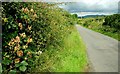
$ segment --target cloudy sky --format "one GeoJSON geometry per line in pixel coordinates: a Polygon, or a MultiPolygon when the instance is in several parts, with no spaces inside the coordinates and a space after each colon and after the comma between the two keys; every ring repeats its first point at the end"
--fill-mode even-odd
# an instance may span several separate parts
{"type": "MultiPolygon", "coordinates": [[[[118,12],[118,3],[120,0],[33,0],[36,1],[51,2],[72,2],[70,3],[59,5],[59,7],[63,8],[71,13],[76,13],[81,16],[94,14],[94,15],[98,14],[99,15],[105,14],[106,15],[113,14],[118,12]]],[[[27,1],[34,1],[32,0],[24,0],[27,1]]],[[[17,0],[13,0],[15,1],[17,0]]]]}
{"type": "Polygon", "coordinates": [[[65,9],[72,13],[76,13],[80,16],[91,15],[106,15],[113,14],[118,12],[118,4],[119,0],[79,0],[76,2],[73,1],[72,3],[69,3],[65,5],[60,5],[60,7],[65,9]]]}
{"type": "Polygon", "coordinates": [[[96,15],[96,14],[100,15],[104,14],[105,15],[113,14],[118,12],[118,3],[120,0],[45,0],[43,1],[52,2],[73,2],[71,3],[70,3],[59,5],[60,7],[66,9],[67,10],[71,13],[76,13],[81,16],[82,14],[82,16],[87,15],[94,15],[92,14],[96,15]]]}

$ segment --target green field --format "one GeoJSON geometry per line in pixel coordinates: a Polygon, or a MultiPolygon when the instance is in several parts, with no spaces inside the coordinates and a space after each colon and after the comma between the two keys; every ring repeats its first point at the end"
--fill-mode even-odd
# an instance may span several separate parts
{"type": "Polygon", "coordinates": [[[78,19],[78,24],[90,29],[103,34],[111,37],[115,39],[120,40],[120,38],[118,36],[118,32],[119,32],[118,28],[116,28],[120,25],[117,25],[118,24],[120,23],[115,21],[118,21],[118,18],[114,18],[112,17],[114,16],[115,17],[116,15],[110,15],[112,16],[105,16],[103,17],[104,16],[100,17],[91,18],[93,17],[89,18],[78,19]],[[109,19],[105,20],[107,17],[111,17],[109,19]],[[116,27],[116,26],[113,25],[116,25],[118,26],[116,27]],[[111,25],[112,23],[112,27],[111,25]],[[113,21],[110,21],[111,20],[113,21]],[[107,22],[109,23],[106,23],[107,22]]]}

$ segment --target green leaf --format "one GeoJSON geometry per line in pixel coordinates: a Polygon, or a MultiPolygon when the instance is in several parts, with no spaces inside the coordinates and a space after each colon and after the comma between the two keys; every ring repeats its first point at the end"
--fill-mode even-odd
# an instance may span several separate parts
{"type": "Polygon", "coordinates": [[[20,65],[20,63],[18,63],[14,65],[16,66],[14,67],[19,67],[20,65]]]}
{"type": "Polygon", "coordinates": [[[10,70],[8,74],[16,74],[16,70],[10,70]]]}
{"type": "Polygon", "coordinates": [[[20,65],[19,70],[24,72],[27,68],[26,66],[21,66],[20,65]]]}
{"type": "Polygon", "coordinates": [[[23,18],[23,16],[20,17],[23,18]]]}
{"type": "Polygon", "coordinates": [[[12,26],[16,28],[17,27],[14,23],[12,26]]]}
{"type": "Polygon", "coordinates": [[[29,64],[25,61],[23,61],[22,60],[21,65],[27,65],[29,64]]]}
{"type": "Polygon", "coordinates": [[[11,61],[6,58],[6,59],[2,61],[3,64],[8,65],[9,65],[11,61]]]}
{"type": "Polygon", "coordinates": [[[24,19],[28,19],[28,16],[26,15],[24,15],[24,19]]]}
{"type": "Polygon", "coordinates": [[[0,62],[0,73],[2,73],[2,66],[0,62]]]}
{"type": "Polygon", "coordinates": [[[12,26],[8,25],[8,29],[12,28],[10,27],[12,26]]]}
{"type": "Polygon", "coordinates": [[[25,42],[27,42],[26,38],[24,41],[25,42]]]}

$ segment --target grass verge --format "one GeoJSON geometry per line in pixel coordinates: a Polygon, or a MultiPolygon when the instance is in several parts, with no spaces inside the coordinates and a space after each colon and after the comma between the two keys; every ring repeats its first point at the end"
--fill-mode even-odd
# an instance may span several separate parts
{"type": "Polygon", "coordinates": [[[52,70],[52,71],[57,72],[82,72],[85,67],[87,64],[87,59],[86,52],[85,48],[86,49],[84,44],[78,32],[76,31],[78,30],[76,30],[72,31],[72,32],[68,37],[64,39],[64,47],[62,47],[60,51],[57,55],[58,59],[56,61],[54,65],[53,63],[52,70]]]}
{"type": "Polygon", "coordinates": [[[85,69],[88,63],[87,59],[86,48],[77,30],[75,28],[70,30],[72,30],[72,31],[65,39],[64,37],[63,44],[60,46],[56,47],[52,46],[47,49],[49,50],[47,50],[39,56],[36,57],[39,59],[35,60],[35,63],[37,66],[33,68],[32,72],[83,72],[85,69]]]}
{"type": "Polygon", "coordinates": [[[91,29],[102,34],[106,35],[115,39],[119,41],[120,41],[120,39],[118,35],[119,33],[106,32],[102,30],[95,29],[91,29]]]}

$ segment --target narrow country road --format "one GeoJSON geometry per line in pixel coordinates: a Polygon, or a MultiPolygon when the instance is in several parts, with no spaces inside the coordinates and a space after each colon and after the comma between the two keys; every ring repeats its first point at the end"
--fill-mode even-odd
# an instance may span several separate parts
{"type": "Polygon", "coordinates": [[[80,35],[85,43],[86,44],[88,57],[91,63],[94,70],[94,72],[118,72],[118,41],[114,39],[99,33],[93,31],[85,28],[81,26],[77,25],[76,26],[77,28],[80,34],[80,35]]]}

